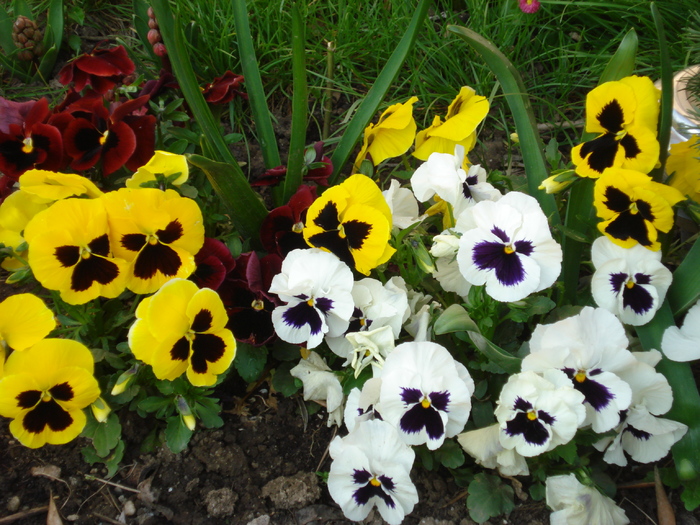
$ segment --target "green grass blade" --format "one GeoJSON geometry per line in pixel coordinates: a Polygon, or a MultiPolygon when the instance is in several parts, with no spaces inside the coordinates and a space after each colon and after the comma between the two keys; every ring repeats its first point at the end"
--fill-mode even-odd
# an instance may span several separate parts
{"type": "Polygon", "coordinates": [[[232,0],[232,5],[242,71],[245,79],[245,84],[256,128],[265,166],[269,169],[282,164],[273,127],[261,78],[253,40],[250,29],[246,0],[232,0]]]}
{"type": "Polygon", "coordinates": [[[235,161],[224,140],[219,122],[215,119],[202,94],[187,51],[181,26],[173,16],[168,0],[152,0],[152,6],[158,20],[160,31],[171,61],[174,73],[184,96],[197,122],[213,148],[217,154],[217,160],[234,165],[235,161]]]}
{"type": "Polygon", "coordinates": [[[9,55],[16,50],[12,36],[12,29],[14,21],[9,15],[9,14],[5,8],[0,9],[0,45],[6,55],[9,55]]]}
{"type": "Polygon", "coordinates": [[[675,271],[673,275],[673,281],[669,289],[667,297],[674,315],[677,316],[685,311],[696,303],[700,298],[700,242],[696,241],[681,263],[675,271]]]}
{"type": "MultiPolygon", "coordinates": [[[[691,369],[688,363],[681,363],[670,361],[664,357],[656,367],[668,380],[673,392],[673,407],[665,416],[688,425],[689,429],[687,434],[673,447],[672,451],[676,467],[680,478],[684,480],[697,479],[700,474],[700,424],[700,395],[691,369]]],[[[663,333],[667,327],[674,325],[673,315],[667,301],[664,303],[654,319],[646,325],[637,328],[637,334],[642,344],[645,349],[660,349],[663,333]]]]}
{"type": "Polygon", "coordinates": [[[292,9],[292,58],[293,80],[292,116],[290,142],[290,147],[287,162],[287,170],[281,193],[276,194],[278,206],[287,202],[300,186],[302,182],[302,169],[304,162],[304,151],[306,144],[306,138],[308,107],[308,96],[305,53],[306,53],[306,44],[304,24],[298,3],[295,3],[292,9]]]}
{"type": "Polygon", "coordinates": [[[668,49],[662,18],[655,3],[653,1],[650,6],[657,33],[659,50],[659,57],[661,69],[661,98],[658,139],[660,148],[659,160],[660,166],[654,169],[650,174],[656,182],[662,182],[665,171],[665,164],[668,156],[668,152],[672,123],[673,101],[673,68],[668,49]]]}
{"type": "Polygon", "coordinates": [[[14,0],[13,5],[13,15],[15,19],[19,16],[24,16],[33,20],[33,16],[30,5],[24,0],[14,0]]]}
{"type": "Polygon", "coordinates": [[[537,199],[545,214],[549,217],[552,224],[559,224],[561,221],[554,196],[538,189],[543,180],[548,177],[549,172],[544,155],[544,147],[538,131],[531,103],[520,75],[505,55],[489,41],[474,31],[463,27],[451,25],[447,29],[459,36],[475,49],[495,75],[501,85],[513,117],[521,148],[527,177],[528,192],[537,199]]]}
{"type": "Polygon", "coordinates": [[[616,52],[608,63],[599,80],[599,85],[609,81],[615,81],[630,75],[634,73],[636,57],[638,48],[638,39],[636,31],[632,27],[623,38],[616,52]]]}
{"type": "Polygon", "coordinates": [[[257,193],[251,189],[245,176],[237,163],[225,163],[217,162],[199,155],[187,155],[188,161],[193,165],[201,169],[205,173],[215,190],[222,200],[228,211],[234,225],[240,234],[250,238],[254,246],[259,246],[259,234],[261,225],[268,212],[257,193]]]}
{"type": "Polygon", "coordinates": [[[55,44],[53,46],[47,49],[41,59],[39,67],[33,78],[33,81],[41,81],[47,84],[51,78],[51,74],[53,70],[58,54],[59,49],[55,44]]]}
{"type": "Polygon", "coordinates": [[[377,111],[381,102],[392,85],[423,26],[430,2],[426,0],[420,0],[411,20],[401,40],[378,76],[347,127],[331,158],[334,170],[330,180],[331,185],[335,183],[365,129],[377,111]]]}

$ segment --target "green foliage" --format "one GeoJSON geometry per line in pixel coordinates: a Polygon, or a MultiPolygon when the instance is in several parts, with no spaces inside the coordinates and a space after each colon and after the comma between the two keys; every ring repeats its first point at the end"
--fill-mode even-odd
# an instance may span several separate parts
{"type": "Polygon", "coordinates": [[[267,362],[268,351],[266,347],[257,347],[247,344],[238,342],[236,356],[234,360],[234,365],[241,378],[249,384],[257,380],[264,369],[267,362]]]}
{"type": "Polygon", "coordinates": [[[503,514],[508,514],[514,509],[514,492],[512,487],[505,484],[501,478],[497,476],[483,473],[475,475],[473,480],[468,486],[469,495],[467,499],[467,507],[471,518],[479,524],[486,522],[489,518],[499,516],[503,514]]]}
{"type": "Polygon", "coordinates": [[[287,397],[292,395],[299,391],[300,387],[300,382],[290,374],[290,371],[297,363],[287,361],[280,364],[274,371],[272,378],[272,387],[278,392],[287,397]]]}
{"type": "Polygon", "coordinates": [[[185,450],[194,432],[186,426],[181,416],[176,415],[168,418],[164,436],[165,434],[165,441],[169,449],[176,454],[185,450]]]}

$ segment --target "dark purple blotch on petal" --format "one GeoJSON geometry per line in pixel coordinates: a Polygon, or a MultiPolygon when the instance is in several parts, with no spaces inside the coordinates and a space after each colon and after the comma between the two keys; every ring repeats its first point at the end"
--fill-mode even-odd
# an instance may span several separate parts
{"type": "Polygon", "coordinates": [[[543,411],[539,411],[538,414],[546,414],[547,420],[542,419],[539,417],[533,420],[529,419],[527,412],[518,412],[513,419],[507,422],[505,432],[510,436],[521,435],[527,443],[540,446],[547,442],[550,437],[550,433],[544,425],[542,421],[552,420],[554,419],[543,411]]]}
{"type": "Polygon", "coordinates": [[[639,430],[635,428],[628,425],[624,430],[624,432],[629,432],[634,437],[639,440],[647,441],[652,435],[645,431],[639,430]]]}
{"type": "Polygon", "coordinates": [[[175,276],[182,265],[180,257],[175,250],[168,246],[160,243],[153,244],[147,243],[137,257],[134,264],[133,271],[135,277],[146,280],[155,277],[159,270],[164,276],[171,277],[175,276]]]}
{"type": "Polygon", "coordinates": [[[306,325],[309,325],[311,334],[315,335],[321,332],[323,323],[318,311],[306,302],[301,302],[286,309],[283,313],[282,318],[286,325],[299,329],[306,325]]]}
{"type": "Polygon", "coordinates": [[[34,408],[25,414],[22,420],[22,425],[27,432],[34,434],[39,434],[48,426],[51,431],[58,432],[63,431],[73,423],[73,417],[57,403],[53,398],[48,401],[43,401],[34,408]]]}
{"type": "Polygon", "coordinates": [[[583,394],[587,402],[598,412],[606,408],[615,396],[606,386],[590,378],[602,374],[602,369],[595,369],[588,372],[587,376],[581,382],[574,378],[578,371],[570,368],[564,368],[563,370],[572,381],[574,388],[583,394]]]}
{"type": "Polygon", "coordinates": [[[391,478],[382,475],[377,478],[382,484],[376,487],[370,483],[372,476],[369,472],[363,469],[359,470],[355,469],[353,475],[353,481],[357,484],[364,485],[355,490],[353,497],[355,501],[358,505],[365,505],[372,497],[376,496],[382,499],[388,507],[395,508],[395,503],[393,499],[384,489],[385,486],[387,490],[393,490],[394,484],[391,478]]]}
{"type": "Polygon", "coordinates": [[[420,432],[424,427],[429,439],[436,440],[443,436],[445,432],[444,425],[438,409],[432,404],[425,408],[419,401],[404,413],[399,422],[399,426],[401,430],[408,434],[414,434],[420,432]]]}
{"type": "Polygon", "coordinates": [[[514,286],[524,281],[526,275],[517,251],[510,253],[505,253],[505,246],[499,243],[495,243],[485,241],[475,245],[472,254],[472,260],[480,270],[493,270],[499,282],[504,286],[514,286]]]}
{"type": "Polygon", "coordinates": [[[633,310],[635,314],[640,315],[647,313],[654,307],[654,300],[650,292],[638,283],[630,288],[626,287],[626,285],[622,291],[623,297],[623,307],[629,307],[633,310]]]}
{"type": "Polygon", "coordinates": [[[221,359],[225,352],[225,342],[218,336],[214,334],[197,334],[192,343],[192,350],[191,363],[192,369],[196,373],[202,374],[207,372],[209,363],[215,363],[221,359]]]}

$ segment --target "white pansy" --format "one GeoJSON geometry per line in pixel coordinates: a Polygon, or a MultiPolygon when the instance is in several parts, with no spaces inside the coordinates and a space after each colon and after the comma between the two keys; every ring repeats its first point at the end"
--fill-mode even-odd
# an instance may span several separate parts
{"type": "Polygon", "coordinates": [[[553,511],[550,517],[550,525],[589,525],[593,524],[608,525],[625,525],[630,523],[624,511],[614,503],[615,502],[592,487],[585,486],[579,482],[574,474],[548,477],[545,482],[546,490],[546,503],[553,511]]]}
{"type": "Polygon", "coordinates": [[[328,366],[323,358],[312,350],[306,359],[302,358],[298,364],[289,371],[291,375],[301,380],[303,384],[303,392],[304,400],[318,401],[325,403],[329,415],[328,426],[342,424],[343,412],[342,405],[344,397],[342,387],[338,378],[328,366]]]}
{"type": "Polygon", "coordinates": [[[666,329],[663,336],[661,346],[662,351],[667,358],[674,361],[686,362],[700,359],[700,300],[693,307],[689,309],[680,328],[673,326],[666,329]]]}
{"type": "Polygon", "coordinates": [[[409,227],[414,224],[423,220],[424,216],[419,216],[419,210],[418,203],[412,191],[407,188],[401,188],[399,183],[396,179],[392,179],[389,188],[382,193],[390,209],[392,216],[392,226],[399,229],[404,229],[409,227]]]}
{"type": "Polygon", "coordinates": [[[351,366],[355,370],[354,375],[357,378],[363,369],[370,365],[381,369],[387,356],[394,348],[394,343],[395,339],[390,326],[384,326],[374,330],[363,332],[355,332],[346,334],[347,341],[353,346],[350,354],[351,366]]]}

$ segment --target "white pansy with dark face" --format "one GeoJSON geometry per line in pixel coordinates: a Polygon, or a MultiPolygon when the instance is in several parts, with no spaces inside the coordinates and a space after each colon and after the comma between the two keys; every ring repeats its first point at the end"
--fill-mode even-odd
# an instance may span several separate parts
{"type": "Polygon", "coordinates": [[[400,344],[391,352],[385,361],[381,375],[382,383],[380,393],[379,409],[384,420],[394,425],[398,430],[400,436],[407,444],[414,445],[426,444],[429,449],[434,450],[441,446],[445,438],[454,436],[464,428],[471,409],[471,396],[474,391],[474,384],[465,367],[454,360],[448,350],[437,344],[429,342],[413,342],[400,344]]]}
{"type": "Polygon", "coordinates": [[[661,262],[661,252],[650,250],[640,245],[625,249],[615,244],[606,237],[600,237],[593,242],[591,256],[596,269],[591,282],[592,293],[597,305],[615,314],[623,323],[635,326],[643,325],[651,320],[662,303],[672,280],[672,274],[661,262]]]}
{"type": "Polygon", "coordinates": [[[552,238],[546,218],[535,198],[522,193],[512,191],[497,201],[483,201],[464,211],[458,218],[456,229],[463,232],[459,244],[457,259],[461,273],[471,285],[485,285],[487,294],[499,301],[510,302],[520,300],[535,292],[545,289],[553,284],[561,271],[562,252],[560,246],[552,238]]]}
{"type": "Polygon", "coordinates": [[[272,314],[273,325],[278,336],[285,341],[295,344],[306,343],[307,348],[314,348],[322,342],[324,335],[339,336],[347,329],[354,307],[351,291],[353,286],[353,277],[351,269],[334,255],[319,249],[298,249],[289,253],[283,261],[281,273],[273,277],[269,292],[277,294],[287,305],[276,307],[272,314]]]}
{"type": "Polygon", "coordinates": [[[376,506],[383,519],[391,525],[398,525],[413,509],[418,500],[417,491],[410,478],[410,473],[415,457],[413,450],[402,441],[393,426],[381,420],[369,420],[358,424],[351,433],[343,438],[337,437],[331,442],[329,451],[332,459],[328,480],[328,487],[331,497],[339,504],[347,518],[354,521],[360,521],[367,517],[371,509],[376,506]]]}
{"type": "Polygon", "coordinates": [[[565,375],[557,370],[550,370],[542,377],[534,372],[528,371],[511,376],[501,392],[495,414],[500,426],[499,440],[504,449],[513,449],[522,456],[529,457],[538,455],[570,441],[585,418],[585,410],[583,406],[583,395],[573,389],[565,375]]]}
{"type": "Polygon", "coordinates": [[[523,359],[522,371],[544,372],[555,368],[566,373],[574,388],[584,395],[587,415],[584,425],[591,424],[594,431],[599,433],[608,431],[620,423],[620,412],[630,406],[632,393],[629,384],[620,378],[620,374],[636,363],[635,358],[627,348],[628,344],[623,325],[612,313],[600,308],[584,307],[579,314],[548,325],[537,325],[530,341],[530,354],[523,359]]]}

